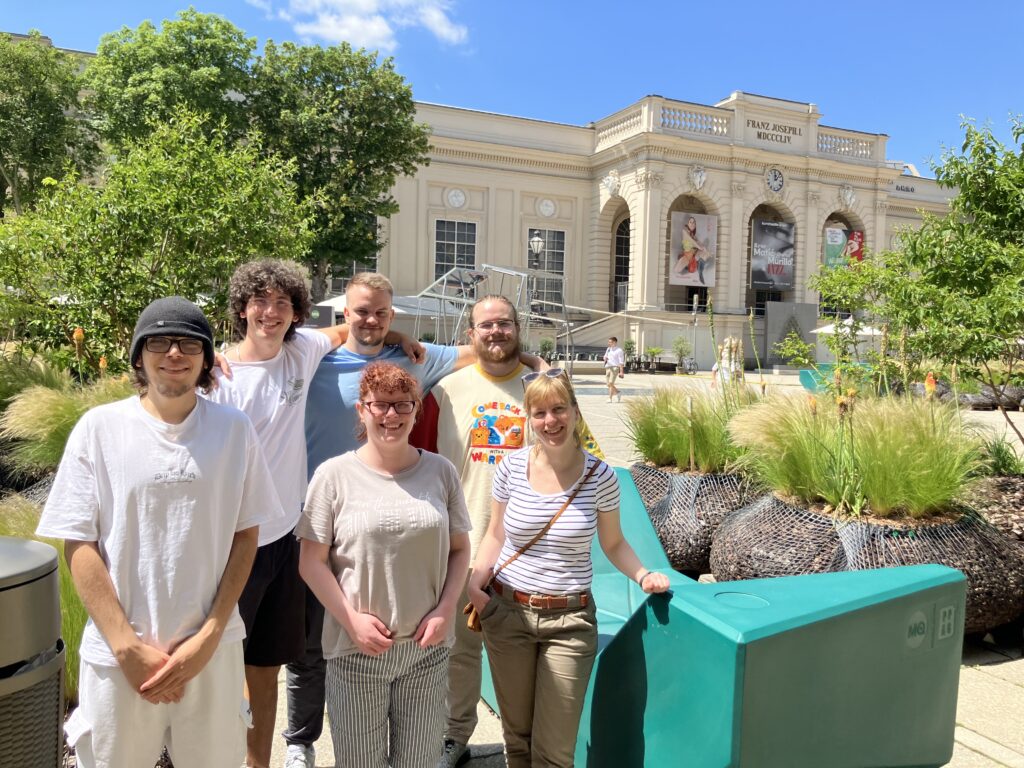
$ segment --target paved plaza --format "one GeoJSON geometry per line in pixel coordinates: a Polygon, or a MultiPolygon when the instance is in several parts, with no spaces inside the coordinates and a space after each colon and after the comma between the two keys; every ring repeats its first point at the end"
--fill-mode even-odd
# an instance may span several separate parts
{"type": "MultiPolygon", "coordinates": [[[[1003,647],[992,644],[972,643],[965,648],[960,678],[955,749],[952,761],[948,765],[954,768],[1024,768],[1024,661],[1019,640],[1014,647],[1003,647]]],[[[655,386],[708,386],[711,380],[706,373],[693,376],[627,374],[622,385],[623,403],[608,403],[602,376],[597,374],[576,375],[573,379],[584,415],[611,465],[628,467],[635,458],[623,421],[625,402],[628,398],[649,393],[655,386]]],[[[501,733],[499,720],[481,702],[479,706],[480,722],[472,743],[473,759],[466,765],[470,768],[494,768],[505,765],[501,753],[501,733]]],[[[326,721],[324,736],[317,745],[317,767],[328,768],[333,765],[333,753],[326,721]]],[[[799,391],[799,384],[795,375],[765,376],[773,389],[799,391]]],[[[1004,429],[1002,416],[996,412],[973,412],[970,418],[1000,431],[1004,429]]],[[[283,767],[284,745],[279,737],[275,741],[272,767],[283,767]]],[[[283,731],[285,720],[283,675],[276,732],[283,731]]],[[[1024,413],[1014,413],[1011,417],[1024,429],[1024,413]]]]}

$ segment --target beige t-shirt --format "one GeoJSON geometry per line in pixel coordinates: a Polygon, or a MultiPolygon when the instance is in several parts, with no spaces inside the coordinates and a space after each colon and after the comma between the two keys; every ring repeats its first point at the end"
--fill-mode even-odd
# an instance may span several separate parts
{"type": "MultiPolygon", "coordinates": [[[[326,461],[315,472],[310,482],[304,509],[295,535],[330,546],[329,563],[343,592],[356,611],[373,614],[389,628],[395,641],[411,641],[420,620],[437,606],[446,580],[451,535],[469,532],[471,525],[455,467],[444,457],[424,451],[415,465],[393,476],[371,469],[352,451],[326,461]]],[[[358,652],[358,648],[331,613],[325,616],[322,638],[324,658],[328,659],[358,652]]],[[[450,625],[448,645],[453,643],[454,622],[450,625]]]]}
{"type": "Polygon", "coordinates": [[[475,364],[443,378],[430,392],[438,404],[437,447],[439,453],[453,463],[459,471],[473,526],[471,540],[473,556],[488,526],[490,518],[494,470],[506,455],[523,447],[526,440],[527,417],[522,403],[523,389],[521,377],[528,369],[521,365],[505,377],[492,377],[475,364]]]}

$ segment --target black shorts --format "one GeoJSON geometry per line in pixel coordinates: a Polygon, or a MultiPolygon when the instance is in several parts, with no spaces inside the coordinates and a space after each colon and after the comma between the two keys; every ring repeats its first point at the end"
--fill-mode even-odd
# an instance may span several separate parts
{"type": "Polygon", "coordinates": [[[239,610],[246,629],[244,657],[246,666],[278,666],[300,660],[305,652],[305,586],[298,572],[299,541],[290,533],[277,540],[258,548],[250,575],[239,600],[239,610]]]}

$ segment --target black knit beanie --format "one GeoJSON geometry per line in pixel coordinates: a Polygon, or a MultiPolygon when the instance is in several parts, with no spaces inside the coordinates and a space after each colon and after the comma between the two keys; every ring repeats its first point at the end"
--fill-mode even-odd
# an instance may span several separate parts
{"type": "Polygon", "coordinates": [[[213,367],[214,357],[213,335],[211,327],[202,311],[193,303],[179,296],[172,296],[155,300],[144,309],[139,318],[135,327],[130,350],[131,364],[134,368],[141,353],[144,339],[153,336],[166,336],[194,338],[202,341],[206,368],[213,367]]]}

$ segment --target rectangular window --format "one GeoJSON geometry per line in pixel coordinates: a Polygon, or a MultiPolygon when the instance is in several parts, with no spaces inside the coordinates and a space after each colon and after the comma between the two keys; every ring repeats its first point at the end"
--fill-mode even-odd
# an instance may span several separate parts
{"type": "Polygon", "coordinates": [[[437,220],[435,227],[435,279],[439,278],[453,268],[476,268],[476,223],[437,220]]]}
{"type": "MultiPolygon", "coordinates": [[[[538,236],[543,242],[538,254],[534,252],[532,244],[528,242],[527,249],[527,262],[529,269],[564,275],[565,257],[565,232],[560,230],[530,229],[528,241],[532,241],[538,236]]],[[[563,280],[553,278],[535,277],[530,280],[533,311],[543,314],[551,314],[560,310],[563,300],[563,280]]]]}
{"type": "Polygon", "coordinates": [[[756,290],[755,293],[754,312],[755,316],[762,317],[765,315],[766,307],[767,302],[771,301],[775,302],[779,302],[783,301],[783,293],[778,291],[756,290]]]}

